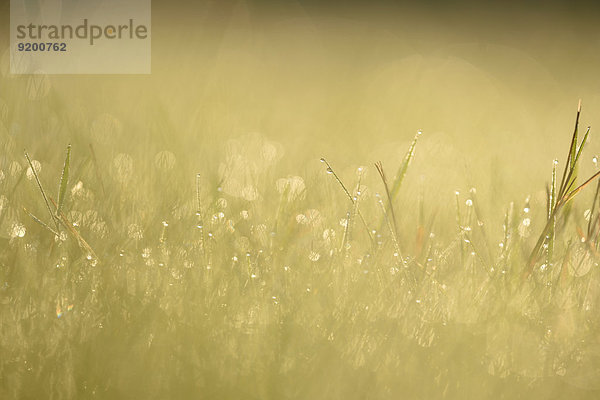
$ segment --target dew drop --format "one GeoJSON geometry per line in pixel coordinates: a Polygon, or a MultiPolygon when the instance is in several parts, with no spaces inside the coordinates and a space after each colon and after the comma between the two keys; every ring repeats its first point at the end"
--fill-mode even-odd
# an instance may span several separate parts
{"type": "Polygon", "coordinates": [[[24,237],[26,233],[26,229],[24,225],[18,222],[16,222],[12,224],[11,235],[14,238],[19,237],[17,238],[21,238],[24,237]]]}

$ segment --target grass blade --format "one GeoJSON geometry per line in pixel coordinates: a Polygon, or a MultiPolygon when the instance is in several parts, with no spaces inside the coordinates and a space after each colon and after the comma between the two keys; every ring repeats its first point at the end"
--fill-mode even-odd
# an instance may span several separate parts
{"type": "MultiPolygon", "coordinates": [[[[554,241],[555,227],[558,214],[564,206],[563,217],[568,216],[571,204],[568,203],[582,190],[600,175],[600,171],[595,173],[582,184],[574,189],[577,176],[577,168],[580,157],[588,139],[590,129],[589,126],[580,145],[577,148],[578,136],[578,127],[581,110],[581,100],[579,100],[574,132],[572,137],[568,155],[560,186],[557,195],[555,190],[556,178],[555,165],[553,169],[553,181],[548,200],[548,220],[538,240],[531,253],[526,267],[523,274],[523,278],[527,279],[533,271],[535,264],[542,253],[542,249],[545,243],[548,243],[548,250],[547,257],[550,258],[554,241]]],[[[551,262],[548,258],[547,262],[551,262]]]]}
{"type": "Polygon", "coordinates": [[[577,152],[575,159],[575,163],[577,163],[579,159],[585,145],[587,141],[591,128],[589,125],[586,130],[586,132],[580,145],[577,152]]]}
{"type": "Polygon", "coordinates": [[[102,192],[103,196],[104,195],[106,194],[105,190],[101,176],[99,167],[95,153],[93,146],[90,143],[89,147],[93,164],[94,165],[95,173],[97,179],[100,185],[102,192]]]}
{"type": "Polygon", "coordinates": [[[39,178],[36,170],[33,165],[31,160],[27,152],[25,150],[25,156],[31,169],[39,189],[41,193],[48,211],[51,217],[55,224],[57,232],[59,230],[58,219],[52,211],[48,198],[39,178]]]}
{"type": "MultiPolygon", "coordinates": [[[[324,157],[319,160],[326,165],[327,169],[326,168],[327,173],[333,175],[336,180],[342,188],[346,195],[350,200],[353,205],[357,202],[355,200],[341,180],[330,165],[324,157]]],[[[358,208],[356,212],[361,220],[362,224],[363,224],[372,243],[374,242],[374,238],[372,233],[367,223],[360,210],[358,208]]]]}
{"type": "Polygon", "coordinates": [[[598,203],[598,199],[600,194],[600,180],[599,180],[596,187],[596,191],[594,196],[593,199],[592,206],[590,210],[589,218],[588,222],[587,233],[586,239],[589,240],[592,236],[594,225],[595,220],[594,215],[595,217],[596,204],[598,203]]]}
{"type": "MultiPolygon", "coordinates": [[[[86,256],[89,259],[93,259],[99,262],[99,260],[95,252],[91,247],[74,227],[73,225],[62,212],[59,214],[60,222],[71,234],[77,241],[81,249],[87,253],[86,256]]],[[[55,207],[57,207],[56,202],[52,199],[50,199],[55,207]]]]}
{"type": "Polygon", "coordinates": [[[397,224],[397,220],[396,218],[392,201],[391,193],[390,193],[386,177],[383,168],[382,164],[380,161],[374,164],[383,182],[386,193],[388,199],[389,207],[391,213],[393,230],[395,235],[399,234],[398,233],[397,224]]]}
{"type": "Polygon", "coordinates": [[[550,229],[548,235],[548,245],[546,253],[546,265],[550,266],[554,250],[554,246],[556,227],[556,217],[554,213],[554,210],[556,206],[556,171],[558,162],[555,159],[553,162],[552,177],[549,203],[550,207],[550,211],[548,217],[548,221],[550,224],[550,229]]]}
{"type": "Polygon", "coordinates": [[[578,131],[578,126],[580,117],[581,109],[581,99],[578,104],[578,108],[576,118],[574,130],[572,137],[568,155],[561,181],[561,184],[559,190],[558,198],[560,198],[569,190],[568,186],[573,184],[571,177],[575,171],[575,164],[573,159],[576,155],[576,151],[578,131]]]}
{"type": "Polygon", "coordinates": [[[38,218],[30,212],[24,207],[23,206],[23,211],[27,214],[37,223],[52,233],[56,236],[59,236],[59,233],[57,232],[49,226],[44,222],[38,218]]]}
{"type": "Polygon", "coordinates": [[[391,222],[387,212],[380,195],[377,192],[376,195],[377,201],[381,208],[384,218],[386,222],[391,235],[395,250],[402,263],[406,262],[405,261],[402,255],[398,240],[391,222]]]}
{"type": "Polygon", "coordinates": [[[405,156],[403,161],[398,170],[390,192],[390,199],[393,200],[397,194],[401,186],[411,162],[414,157],[415,151],[416,146],[418,139],[422,132],[418,131],[413,140],[405,156]]]}
{"type": "Polygon", "coordinates": [[[562,203],[563,205],[567,203],[571,200],[582,190],[587,186],[596,178],[600,175],[600,171],[598,171],[582,184],[575,189],[568,193],[565,197],[563,202],[562,203]]]}
{"type": "Polygon", "coordinates": [[[58,204],[56,212],[56,216],[58,217],[62,210],[64,204],[65,196],[68,182],[69,174],[70,161],[71,147],[70,143],[67,147],[65,160],[64,163],[60,181],[59,185],[58,200],[58,204]]]}

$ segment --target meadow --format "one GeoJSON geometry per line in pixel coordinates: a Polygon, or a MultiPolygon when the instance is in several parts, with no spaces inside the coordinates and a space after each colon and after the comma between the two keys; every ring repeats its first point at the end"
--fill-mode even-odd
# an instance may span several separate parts
{"type": "MultiPolygon", "coordinates": [[[[8,73],[8,17],[0,30],[0,399],[594,399],[600,397],[600,300],[598,260],[599,207],[597,166],[600,95],[597,11],[549,2],[542,7],[491,7],[486,3],[369,4],[363,8],[325,6],[325,2],[153,2],[151,76],[15,76],[8,73]],[[584,98],[575,141],[573,131],[579,97],[584,98]]],[[[0,9],[8,16],[8,1],[0,9]]]]}
{"type": "MultiPolygon", "coordinates": [[[[577,126],[561,136],[565,154],[547,155],[547,178],[529,193],[508,193],[514,200],[500,204],[480,189],[467,186],[449,194],[452,201],[439,204],[428,181],[419,182],[414,163],[419,157],[431,162],[419,146],[427,140],[427,131],[404,144],[398,157],[386,157],[386,161],[345,159],[340,168],[329,157],[305,159],[259,133],[247,135],[190,150],[154,132],[154,141],[133,143],[118,118],[61,101],[43,76],[26,78],[14,91],[5,81],[0,118],[0,397],[8,399],[69,398],[195,398],[218,399],[322,398],[333,399],[596,398],[600,393],[600,300],[598,259],[599,209],[596,170],[588,171],[592,155],[584,150],[590,131],[577,126]],[[120,138],[131,145],[124,151],[120,138]]],[[[150,117],[152,126],[164,129],[169,123],[159,110],[150,117]]]]}

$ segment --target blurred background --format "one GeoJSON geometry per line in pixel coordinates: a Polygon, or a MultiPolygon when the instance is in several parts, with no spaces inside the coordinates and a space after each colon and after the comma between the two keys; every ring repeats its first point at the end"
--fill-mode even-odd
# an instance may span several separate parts
{"type": "MultiPolygon", "coordinates": [[[[324,155],[343,172],[381,160],[392,174],[418,129],[424,131],[407,184],[435,200],[451,201],[455,189],[480,188],[481,195],[496,199],[498,206],[544,189],[554,158],[564,159],[572,130],[578,98],[583,100],[582,124],[599,127],[600,93],[600,52],[599,7],[593,3],[570,1],[528,2],[449,1],[324,3],[319,1],[154,1],[152,7],[152,74],[148,76],[9,76],[7,52],[1,59],[0,100],[8,111],[3,125],[19,146],[34,148],[47,142],[61,150],[66,142],[92,143],[110,152],[140,154],[169,150],[177,156],[179,172],[190,175],[203,168],[216,169],[227,148],[227,140],[254,135],[277,144],[281,156],[277,167],[282,173],[304,173],[324,155]],[[39,124],[51,114],[59,121],[52,130],[39,124]]],[[[0,48],[8,48],[8,2],[1,7],[0,48]]],[[[592,152],[599,150],[593,128],[590,151],[585,158],[582,169],[592,171],[592,152]]]]}

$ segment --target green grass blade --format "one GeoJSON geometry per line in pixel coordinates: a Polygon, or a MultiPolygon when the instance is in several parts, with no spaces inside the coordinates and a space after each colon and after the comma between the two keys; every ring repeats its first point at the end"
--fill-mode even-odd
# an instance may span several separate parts
{"type": "Polygon", "coordinates": [[[576,125],[570,150],[569,157],[569,167],[572,171],[576,166],[577,144],[578,142],[578,126],[576,125]]]}
{"type": "Polygon", "coordinates": [[[70,161],[71,147],[70,143],[67,147],[65,160],[64,163],[60,181],[59,185],[58,200],[58,204],[56,212],[56,216],[59,216],[63,208],[68,181],[69,175],[70,161]]]}
{"type": "Polygon", "coordinates": [[[578,130],[579,120],[581,109],[581,100],[579,100],[575,126],[572,143],[571,144],[569,160],[570,160],[570,165],[568,166],[572,169],[575,168],[576,164],[577,149],[578,139],[578,130]]]}
{"type": "Polygon", "coordinates": [[[590,127],[588,127],[585,134],[583,139],[575,155],[572,159],[572,166],[569,173],[566,187],[563,194],[568,193],[576,184],[578,175],[579,167],[579,159],[582,153],[584,147],[587,141],[588,135],[589,135],[590,127]]]}
{"type": "Polygon", "coordinates": [[[580,99],[578,106],[574,130],[572,137],[568,155],[563,174],[561,180],[561,184],[558,191],[558,198],[560,198],[569,190],[568,186],[573,184],[572,176],[575,171],[574,164],[575,166],[574,158],[576,155],[577,141],[579,120],[581,111],[581,101],[580,99]]]}
{"type": "Polygon", "coordinates": [[[580,145],[577,151],[577,153],[575,157],[575,166],[577,166],[581,155],[585,145],[586,145],[587,141],[591,129],[592,128],[588,126],[586,130],[586,132],[580,145]]]}
{"type": "Polygon", "coordinates": [[[393,201],[400,188],[404,179],[411,162],[414,157],[416,145],[419,137],[421,135],[421,131],[418,131],[413,140],[405,156],[403,161],[398,170],[390,192],[390,196],[393,201]]]}

